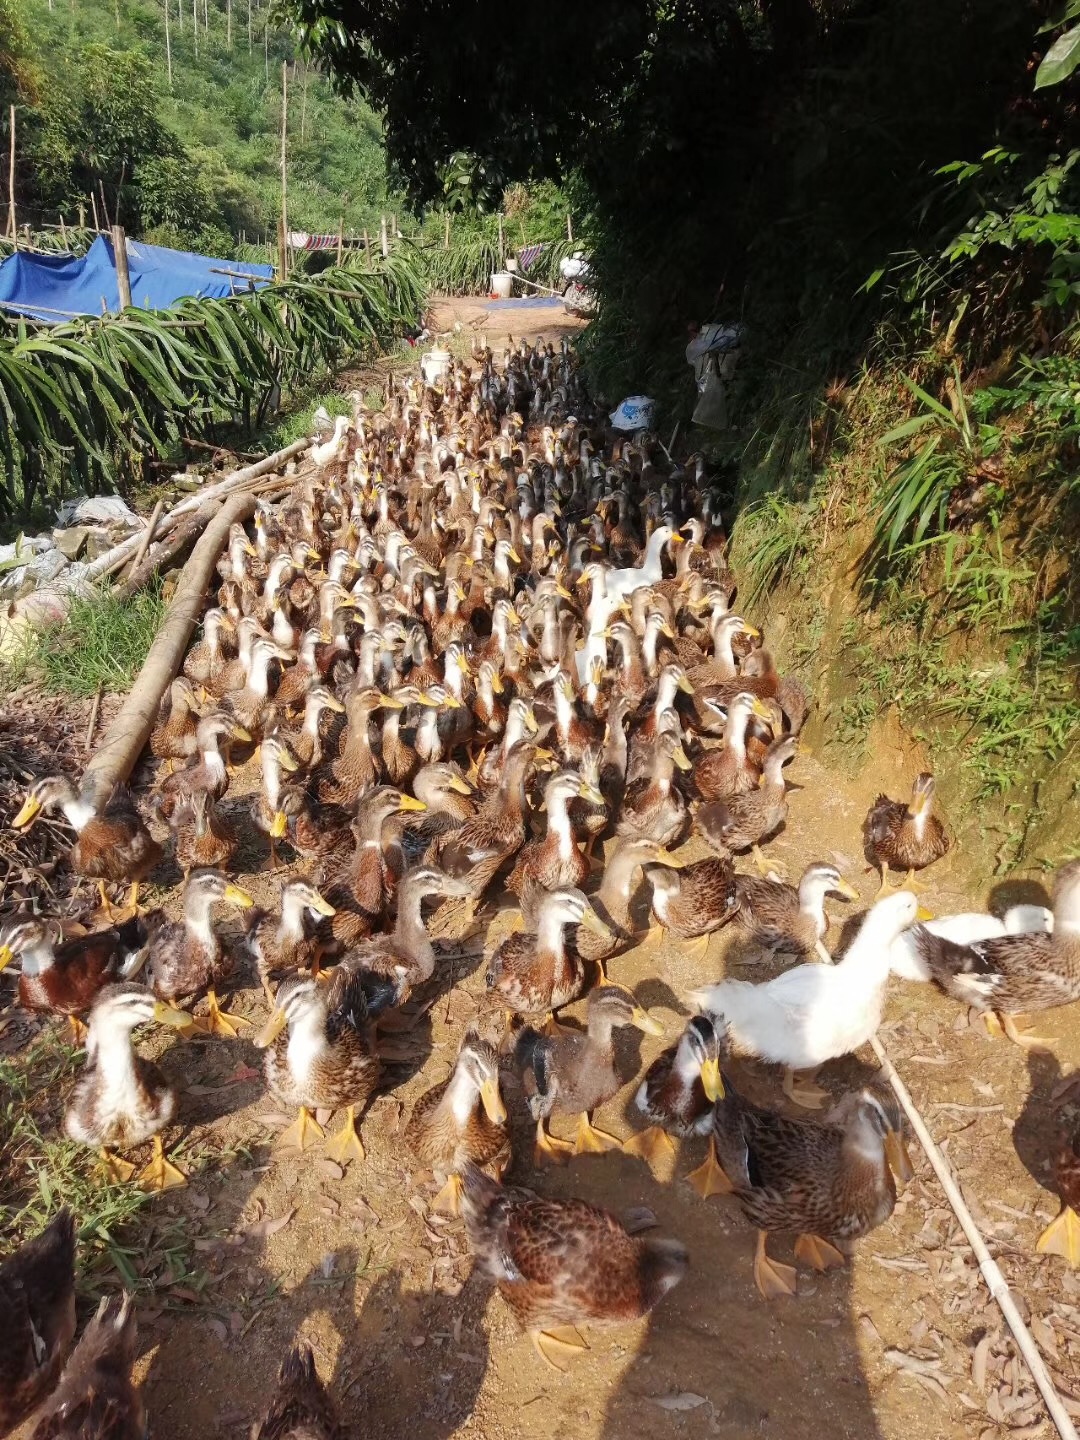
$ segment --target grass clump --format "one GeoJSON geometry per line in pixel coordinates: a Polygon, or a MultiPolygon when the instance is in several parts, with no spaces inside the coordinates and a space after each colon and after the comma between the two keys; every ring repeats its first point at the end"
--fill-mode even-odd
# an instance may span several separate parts
{"type": "Polygon", "coordinates": [[[130,688],[165,617],[166,603],[160,582],[154,582],[129,600],[121,599],[107,587],[96,588],[89,594],[74,599],[64,624],[29,636],[23,649],[4,663],[0,676],[10,686],[34,680],[47,692],[86,698],[102,692],[123,692],[130,688]]]}

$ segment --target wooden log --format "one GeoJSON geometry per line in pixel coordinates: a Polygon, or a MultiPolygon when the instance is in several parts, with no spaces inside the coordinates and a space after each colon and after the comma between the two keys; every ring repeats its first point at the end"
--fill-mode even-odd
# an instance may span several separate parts
{"type": "Polygon", "coordinates": [[[172,529],[166,538],[160,541],[133,564],[124,580],[113,589],[116,598],[127,601],[148,583],[152,576],[168,565],[190,546],[217,512],[221,501],[211,501],[205,508],[188,517],[172,529]]]}
{"type": "Polygon", "coordinates": [[[15,187],[16,159],[16,106],[11,103],[9,111],[10,138],[9,175],[9,200],[8,229],[17,251],[18,245],[16,214],[15,187]]]}
{"type": "MultiPolygon", "coordinates": [[[[253,464],[231,473],[220,481],[183,501],[161,518],[157,532],[162,536],[184,517],[196,511],[209,500],[220,498],[236,490],[246,488],[253,482],[284,466],[288,461],[300,455],[310,447],[311,440],[303,439],[253,464]]],[[[79,576],[79,582],[97,580],[119,568],[135,554],[141,542],[143,532],[141,531],[116,545],[89,565],[79,576]]]]}
{"type": "Polygon", "coordinates": [[[82,797],[97,806],[103,805],[116,785],[128,779],[156,721],[162,696],[178,672],[204,608],[206,592],[218,558],[226,543],[231,526],[248,518],[254,512],[255,496],[241,492],[223,503],[203,533],[183,569],[175,595],[137,679],[86,768],[81,787],[82,797]]]}
{"type": "Polygon", "coordinates": [[[122,226],[113,224],[111,231],[120,307],[122,311],[132,306],[132,299],[125,232],[122,226]]]}
{"type": "Polygon", "coordinates": [[[137,571],[147,552],[154,538],[164,507],[164,501],[160,498],[156,503],[142,537],[140,545],[132,562],[129,577],[137,571]]]}

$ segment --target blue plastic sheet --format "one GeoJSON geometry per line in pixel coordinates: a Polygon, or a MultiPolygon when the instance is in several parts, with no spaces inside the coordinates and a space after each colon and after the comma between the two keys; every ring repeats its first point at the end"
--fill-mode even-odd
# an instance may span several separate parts
{"type": "MultiPolygon", "coordinates": [[[[118,290],[111,238],[99,234],[84,257],[44,255],[16,252],[0,264],[0,310],[52,323],[119,310],[118,290]]],[[[133,306],[151,310],[164,310],[185,297],[224,297],[264,286],[272,277],[272,266],[217,259],[129,240],[126,245],[133,306]]]]}

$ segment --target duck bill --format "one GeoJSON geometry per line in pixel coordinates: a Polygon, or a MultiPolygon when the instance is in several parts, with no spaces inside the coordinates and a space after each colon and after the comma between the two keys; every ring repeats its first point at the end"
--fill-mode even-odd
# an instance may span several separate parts
{"type": "Polygon", "coordinates": [[[234,724],[231,730],[231,738],[244,743],[251,742],[252,736],[246,727],[238,724],[234,724]]]}
{"type": "Polygon", "coordinates": [[[581,786],[579,793],[580,798],[591,804],[598,805],[604,804],[604,798],[602,794],[596,787],[591,784],[586,783],[581,786]]]}
{"type": "Polygon", "coordinates": [[[275,840],[283,839],[287,833],[288,824],[285,812],[279,810],[275,812],[269,831],[270,837],[275,840]]]}
{"type": "Polygon", "coordinates": [[[852,885],[845,881],[841,880],[835,885],[834,889],[836,893],[851,901],[858,901],[860,898],[859,893],[852,885]]]}
{"type": "Polygon", "coordinates": [[[282,749],[279,756],[279,762],[281,769],[289,773],[295,773],[299,768],[299,763],[287,750],[282,749]]]}
{"type": "Polygon", "coordinates": [[[667,849],[661,846],[656,846],[653,857],[655,862],[663,865],[667,868],[678,870],[684,867],[684,861],[667,849]]]}
{"type": "Polygon", "coordinates": [[[343,703],[334,696],[328,696],[323,704],[323,708],[333,713],[345,713],[345,707],[343,703]]]}
{"type": "Polygon", "coordinates": [[[400,698],[389,695],[383,695],[380,701],[380,708],[395,710],[401,710],[405,708],[405,703],[400,698]]]}
{"type": "Polygon", "coordinates": [[[255,902],[248,892],[230,883],[223,894],[225,900],[238,908],[250,908],[255,902]]]}
{"type": "Polygon", "coordinates": [[[539,725],[533,710],[529,708],[524,717],[525,728],[528,734],[533,735],[538,734],[539,725]]]}
{"type": "Polygon", "coordinates": [[[679,678],[678,685],[679,690],[687,694],[695,694],[694,686],[687,676],[684,675],[679,678]]]}
{"type": "Polygon", "coordinates": [[[0,973],[13,961],[14,953],[9,945],[4,944],[0,946],[0,973]]]}
{"type": "Polygon", "coordinates": [[[29,827],[38,816],[42,808],[39,800],[32,796],[28,796],[23,803],[19,811],[12,821],[12,827],[16,829],[24,829],[29,827]]]}
{"type": "Polygon", "coordinates": [[[589,930],[601,937],[610,939],[613,933],[601,918],[590,908],[586,908],[583,914],[581,923],[589,930]]]}
{"type": "Polygon", "coordinates": [[[640,1007],[635,1007],[631,1017],[631,1023],[643,1033],[658,1037],[663,1036],[663,1029],[659,1022],[640,1007]]]}
{"type": "Polygon", "coordinates": [[[336,913],[335,907],[330,904],[319,892],[313,891],[309,902],[309,906],[313,911],[322,916],[328,918],[332,918],[336,913]]]}
{"type": "Polygon", "coordinates": [[[286,1017],[285,1010],[281,1007],[276,1007],[265,1027],[254,1038],[254,1043],[257,1048],[262,1049],[268,1048],[276,1039],[280,1035],[286,1024],[286,1017]]]}
{"type": "Polygon", "coordinates": [[[513,548],[510,548],[507,552],[508,557],[514,564],[521,564],[521,558],[517,551],[513,548]]]}
{"type": "Polygon", "coordinates": [[[414,797],[402,794],[398,807],[400,811],[421,813],[427,810],[426,803],[414,797]]]}
{"type": "Polygon", "coordinates": [[[470,795],[474,793],[473,788],[466,779],[457,775],[452,775],[448,782],[448,787],[454,792],[465,795],[470,795]]]}
{"type": "Polygon", "coordinates": [[[934,919],[934,913],[924,906],[920,904],[917,909],[916,918],[918,922],[926,922],[934,919]]]}
{"type": "Polygon", "coordinates": [[[498,674],[493,674],[491,682],[491,688],[493,693],[499,695],[503,694],[505,687],[501,678],[498,674]]]}
{"type": "Polygon", "coordinates": [[[692,764],[681,744],[673,753],[673,757],[675,765],[684,772],[692,769],[692,764]]]}
{"type": "Polygon", "coordinates": [[[706,1097],[710,1103],[715,1103],[724,1098],[725,1092],[718,1059],[708,1059],[701,1065],[701,1080],[706,1097]]]}
{"type": "Polygon", "coordinates": [[[885,1154],[889,1167],[898,1180],[903,1184],[909,1183],[914,1176],[914,1170],[904,1138],[897,1132],[891,1130],[885,1139],[885,1154]]]}
{"type": "Polygon", "coordinates": [[[491,1123],[498,1125],[505,1124],[507,1117],[507,1111],[501,1096],[497,1077],[489,1077],[482,1085],[480,1094],[486,1116],[491,1123]]]}
{"type": "Polygon", "coordinates": [[[154,1020],[158,1023],[176,1029],[185,1029],[192,1024],[192,1016],[187,1012],[158,1001],[154,1007],[154,1020]]]}

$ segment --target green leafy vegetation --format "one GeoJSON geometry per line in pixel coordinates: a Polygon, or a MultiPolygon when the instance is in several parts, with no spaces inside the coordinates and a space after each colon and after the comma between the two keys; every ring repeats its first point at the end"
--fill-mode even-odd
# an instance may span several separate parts
{"type": "Polygon", "coordinates": [[[246,434],[262,426],[272,401],[292,384],[378,346],[417,320],[425,290],[417,265],[400,250],[372,271],[329,271],[309,281],[289,281],[247,296],[181,302],[167,312],[125,311],[121,316],[80,321],[43,331],[19,324],[9,339],[0,338],[0,411],[10,422],[0,429],[0,507],[13,511],[27,508],[41,495],[61,496],[72,485],[89,489],[139,477],[144,456],[175,452],[185,437],[215,437],[219,430],[246,434]]]}
{"type": "Polygon", "coordinates": [[[155,584],[144,589],[128,600],[119,599],[108,586],[95,589],[92,595],[74,599],[65,622],[61,626],[43,630],[36,635],[28,660],[31,669],[46,691],[85,697],[94,695],[100,689],[104,692],[126,692],[138,674],[165,615],[166,605],[159,586],[155,584]]]}
{"type": "Polygon", "coordinates": [[[7,156],[9,102],[17,104],[17,193],[20,221],[76,224],[80,210],[92,224],[94,206],[147,239],[232,256],[241,237],[274,237],[281,208],[280,155],[283,64],[288,66],[289,227],[318,232],[375,230],[380,212],[399,208],[400,198],[388,190],[380,127],[368,105],[334,96],[323,74],[297,60],[293,37],[258,3],[248,10],[217,0],[199,6],[197,26],[190,7],[169,3],[170,82],[163,5],[152,0],[79,0],[78,5],[49,5],[47,0],[0,0],[0,140],[7,156]]]}

